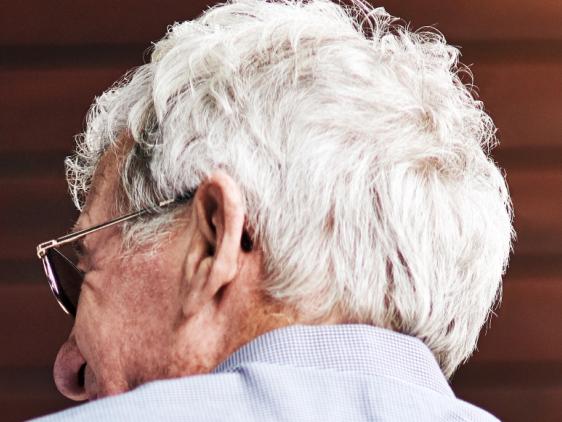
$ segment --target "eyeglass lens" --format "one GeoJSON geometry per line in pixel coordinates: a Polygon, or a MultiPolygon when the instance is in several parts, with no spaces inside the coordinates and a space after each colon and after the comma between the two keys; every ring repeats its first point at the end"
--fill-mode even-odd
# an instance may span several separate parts
{"type": "Polygon", "coordinates": [[[82,283],[84,275],[71,261],[55,248],[48,250],[42,260],[45,272],[49,280],[50,288],[58,302],[64,310],[73,316],[75,316],[82,283]]]}

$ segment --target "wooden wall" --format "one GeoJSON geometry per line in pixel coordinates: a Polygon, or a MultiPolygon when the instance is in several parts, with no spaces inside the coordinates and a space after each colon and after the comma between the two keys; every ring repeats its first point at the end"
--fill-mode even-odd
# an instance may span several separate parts
{"type": "MultiPolygon", "coordinates": [[[[73,149],[72,136],[83,128],[84,115],[94,96],[100,93],[129,68],[142,62],[144,49],[162,36],[168,23],[196,17],[209,3],[204,1],[62,0],[55,2],[26,0],[6,4],[0,16],[0,236],[0,420],[18,420],[68,407],[73,404],[56,393],[50,371],[57,351],[72,324],[61,312],[51,296],[34,252],[35,244],[66,232],[76,215],[67,196],[61,159],[73,149]]],[[[389,0],[382,4],[392,13],[412,22],[413,27],[435,24],[453,44],[462,46],[463,62],[471,64],[481,96],[499,128],[501,146],[492,154],[506,172],[516,211],[517,242],[505,283],[503,302],[486,335],[481,338],[478,354],[454,376],[453,386],[458,395],[509,421],[556,421],[562,414],[562,198],[562,105],[562,3],[558,0],[491,0],[423,1],[389,0]]]]}

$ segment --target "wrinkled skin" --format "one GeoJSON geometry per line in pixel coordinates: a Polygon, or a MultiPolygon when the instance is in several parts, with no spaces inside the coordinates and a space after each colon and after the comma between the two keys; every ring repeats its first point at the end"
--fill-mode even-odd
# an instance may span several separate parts
{"type": "MultiPolygon", "coordinates": [[[[55,362],[54,377],[58,388],[65,396],[77,400],[91,399],[123,393],[147,381],[209,372],[236,349],[261,333],[291,323],[290,314],[262,297],[259,288],[262,277],[262,259],[257,247],[248,252],[241,249],[240,241],[244,228],[244,211],[239,187],[226,173],[218,171],[199,186],[193,202],[182,205],[181,218],[174,224],[171,235],[159,247],[145,246],[123,255],[121,248],[121,226],[110,227],[86,236],[84,243],[86,252],[79,265],[87,273],[82,289],[75,323],[67,341],[62,346],[55,362]],[[83,383],[79,373],[84,364],[83,383]]],[[[121,152],[117,150],[105,155],[94,177],[86,206],[77,223],[77,229],[88,227],[116,217],[113,210],[117,188],[117,173],[121,152]]],[[[125,141],[119,148],[123,151],[128,145],[125,141]]]]}

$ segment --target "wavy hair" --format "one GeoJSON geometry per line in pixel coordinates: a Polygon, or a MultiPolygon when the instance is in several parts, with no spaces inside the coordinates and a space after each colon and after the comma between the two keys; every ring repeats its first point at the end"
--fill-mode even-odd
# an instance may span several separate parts
{"type": "MultiPolygon", "coordinates": [[[[272,2],[245,0],[216,5],[194,20],[173,24],[163,39],[154,44],[150,62],[135,69],[95,100],[89,112],[85,132],[77,137],[77,153],[66,161],[70,190],[77,206],[82,207],[100,156],[126,132],[135,141],[122,166],[120,183],[128,207],[137,209],[179,195],[195,187],[219,167],[239,183],[245,202],[247,224],[265,257],[264,291],[310,318],[321,319],[337,311],[346,322],[366,323],[418,337],[432,350],[447,377],[473,352],[479,333],[498,295],[515,234],[512,226],[513,212],[505,177],[488,154],[497,143],[494,124],[474,94],[470,71],[459,63],[459,50],[447,44],[443,36],[430,28],[414,32],[382,8],[373,8],[358,0],[347,6],[324,0],[272,2]]],[[[152,238],[149,234],[174,227],[169,214],[126,227],[128,237],[138,242],[152,238]]]]}

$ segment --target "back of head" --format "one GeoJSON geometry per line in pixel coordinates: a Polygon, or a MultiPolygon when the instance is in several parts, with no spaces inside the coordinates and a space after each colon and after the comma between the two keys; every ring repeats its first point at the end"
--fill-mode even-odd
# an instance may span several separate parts
{"type": "MultiPolygon", "coordinates": [[[[95,101],[75,156],[67,161],[70,185],[77,205],[81,205],[100,155],[126,131],[135,141],[122,170],[123,205],[138,209],[193,189],[214,170],[222,168],[238,182],[244,196],[247,222],[265,258],[265,291],[273,298],[289,304],[310,321],[320,321],[335,315],[340,321],[368,323],[418,337],[429,346],[447,376],[473,351],[480,330],[499,291],[513,236],[511,203],[503,175],[487,154],[496,142],[494,125],[461,77],[470,73],[458,63],[459,51],[448,45],[438,32],[411,32],[381,8],[373,9],[357,0],[348,8],[325,0],[269,2],[248,0],[214,6],[196,20],[173,25],[164,39],[155,44],[150,62],[136,69],[95,101]]],[[[130,241],[141,242],[174,221],[164,216],[142,226],[128,226],[130,241]]]]}

